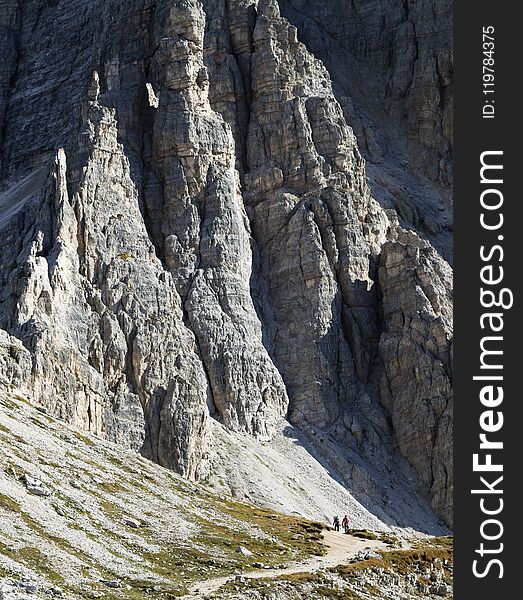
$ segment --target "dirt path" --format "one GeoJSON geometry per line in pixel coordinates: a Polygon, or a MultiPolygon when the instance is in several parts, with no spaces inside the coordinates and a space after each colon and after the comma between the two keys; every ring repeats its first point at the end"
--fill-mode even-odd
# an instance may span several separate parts
{"type": "MultiPolygon", "coordinates": [[[[376,540],[367,540],[332,531],[323,531],[324,538],[323,542],[327,548],[327,554],[323,556],[316,556],[299,563],[294,564],[287,568],[281,569],[277,568],[263,569],[241,573],[245,579],[275,578],[284,575],[289,575],[297,573],[312,572],[322,568],[334,567],[348,562],[362,549],[382,550],[388,547],[383,542],[376,540]]],[[[198,582],[192,585],[188,594],[184,596],[179,600],[194,600],[205,598],[230,581],[234,580],[234,576],[227,576],[198,582]]]]}

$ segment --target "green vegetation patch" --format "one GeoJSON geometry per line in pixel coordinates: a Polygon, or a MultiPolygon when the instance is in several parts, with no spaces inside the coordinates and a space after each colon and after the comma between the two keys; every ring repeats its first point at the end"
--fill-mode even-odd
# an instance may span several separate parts
{"type": "Polygon", "coordinates": [[[396,536],[386,533],[379,535],[379,540],[386,544],[391,546],[400,545],[400,541],[399,540],[396,536]]]}
{"type": "Polygon", "coordinates": [[[13,411],[18,409],[18,405],[13,401],[12,397],[9,397],[5,395],[1,395],[0,399],[3,405],[7,408],[13,411]]]}
{"type": "Polygon", "coordinates": [[[86,445],[90,447],[92,447],[95,445],[93,441],[88,437],[78,432],[74,432],[74,436],[80,441],[82,442],[86,445]]]}
{"type": "Polygon", "coordinates": [[[101,500],[99,504],[103,512],[109,517],[114,520],[118,520],[122,517],[123,513],[122,509],[114,503],[107,500],[101,500]]]}
{"type": "Polygon", "coordinates": [[[292,586],[293,591],[299,593],[301,586],[306,586],[310,594],[310,586],[314,586],[314,597],[320,599],[324,598],[334,600],[362,600],[361,596],[347,588],[339,589],[332,587],[332,581],[323,573],[316,572],[316,573],[305,572],[282,575],[276,578],[269,578],[249,579],[245,582],[231,581],[220,588],[220,593],[234,592],[239,587],[244,588],[245,592],[249,590],[263,590],[267,593],[276,591],[278,589],[283,589],[288,586],[292,586]]]}
{"type": "Polygon", "coordinates": [[[0,553],[10,558],[16,562],[24,564],[27,567],[43,576],[49,581],[55,584],[61,584],[63,580],[62,576],[50,567],[48,557],[35,547],[27,546],[15,549],[0,542],[0,553]]]}
{"type": "Polygon", "coordinates": [[[185,587],[194,581],[227,575],[236,570],[242,571],[252,569],[255,562],[275,566],[287,561],[314,555],[325,555],[326,549],[321,543],[323,525],[291,516],[280,515],[265,509],[254,507],[232,500],[223,500],[209,495],[205,500],[206,506],[213,504],[216,510],[246,524],[234,529],[234,523],[218,523],[199,517],[193,517],[200,526],[200,531],[194,538],[190,547],[174,546],[143,555],[148,568],[157,575],[185,587]],[[237,550],[240,545],[251,552],[253,556],[245,556],[237,550]],[[250,532],[252,526],[265,535],[257,537],[256,531],[250,532]]]}
{"type": "MultiPolygon", "coordinates": [[[[252,506],[231,500],[222,500],[217,503],[217,509],[249,525],[257,527],[270,536],[276,538],[284,545],[302,557],[315,556],[322,556],[326,554],[326,546],[322,543],[323,537],[322,532],[324,528],[322,524],[301,518],[276,513],[267,509],[252,506]]],[[[270,542],[266,539],[263,543],[265,547],[270,549],[270,542]]]]}
{"type": "MultiPolygon", "coordinates": [[[[173,588],[168,593],[181,592],[186,591],[186,585],[195,580],[214,578],[230,572],[231,567],[212,557],[210,553],[195,547],[185,547],[173,546],[162,549],[158,552],[147,552],[142,555],[147,565],[147,570],[169,581],[173,588]]],[[[132,585],[139,585],[135,581],[132,585]]]]}
{"type": "Polygon", "coordinates": [[[372,540],[378,540],[379,536],[375,533],[371,531],[367,530],[353,530],[351,533],[352,536],[363,539],[372,540]]]}
{"type": "Polygon", "coordinates": [[[32,407],[32,406],[28,400],[23,396],[19,394],[15,394],[14,396],[18,401],[23,403],[27,405],[28,406],[32,407]]]}
{"type": "Polygon", "coordinates": [[[330,568],[329,571],[337,574],[346,579],[351,579],[358,575],[362,570],[374,568],[381,568],[393,571],[401,575],[405,575],[421,569],[430,567],[434,560],[439,559],[442,561],[442,567],[448,560],[448,564],[452,563],[453,557],[452,549],[427,547],[422,549],[389,551],[382,554],[380,558],[374,558],[362,561],[354,562],[347,565],[339,566],[330,568]]]}
{"type": "Polygon", "coordinates": [[[20,505],[17,501],[2,493],[0,493],[0,508],[12,512],[20,513],[20,505]]]}
{"type": "Polygon", "coordinates": [[[119,483],[112,481],[105,481],[97,485],[97,487],[107,493],[112,494],[117,494],[121,492],[127,492],[128,490],[126,487],[119,483]]]}
{"type": "Polygon", "coordinates": [[[421,541],[420,544],[423,547],[446,548],[452,550],[454,544],[454,540],[452,536],[439,536],[441,537],[426,538],[421,541]]]}

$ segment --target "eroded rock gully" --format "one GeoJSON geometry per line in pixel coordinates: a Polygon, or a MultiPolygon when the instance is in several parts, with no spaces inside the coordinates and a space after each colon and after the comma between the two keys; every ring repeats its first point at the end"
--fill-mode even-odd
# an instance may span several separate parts
{"type": "Polygon", "coordinates": [[[285,417],[309,436],[313,447],[349,487],[379,495],[385,487],[402,486],[430,496],[434,510],[450,524],[452,497],[451,424],[451,295],[449,194],[451,90],[450,23],[439,2],[428,0],[421,6],[394,0],[379,19],[377,3],[227,0],[55,1],[3,2],[0,13],[2,64],[0,72],[1,238],[0,326],[29,350],[31,366],[2,368],[8,378],[22,378],[36,401],[57,415],[106,438],[142,451],[146,456],[189,477],[204,477],[212,466],[214,419],[230,430],[269,440],[285,417]]]}

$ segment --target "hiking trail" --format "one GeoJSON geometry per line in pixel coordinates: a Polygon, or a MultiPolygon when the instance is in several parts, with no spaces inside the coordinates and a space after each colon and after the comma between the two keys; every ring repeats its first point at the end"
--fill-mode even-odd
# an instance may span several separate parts
{"type": "MultiPolygon", "coordinates": [[[[319,569],[333,567],[345,564],[353,558],[362,550],[383,550],[389,548],[384,542],[377,540],[371,540],[359,538],[339,532],[324,530],[322,543],[327,547],[327,553],[323,556],[313,556],[301,562],[295,563],[286,568],[266,568],[240,573],[244,579],[255,579],[268,578],[273,579],[285,575],[300,573],[313,572],[319,569]]],[[[227,583],[235,580],[236,574],[199,581],[191,585],[188,593],[179,600],[195,600],[208,597],[227,583]]]]}

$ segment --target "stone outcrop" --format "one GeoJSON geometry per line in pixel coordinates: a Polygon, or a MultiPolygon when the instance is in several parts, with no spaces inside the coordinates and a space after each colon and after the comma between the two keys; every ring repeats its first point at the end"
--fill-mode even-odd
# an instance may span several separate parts
{"type": "Polygon", "coordinates": [[[448,157],[452,150],[453,78],[452,37],[452,3],[447,0],[436,2],[432,0],[335,0],[327,3],[302,0],[281,0],[280,5],[284,16],[297,26],[301,38],[312,52],[326,64],[333,80],[335,93],[358,139],[359,146],[367,161],[367,170],[375,197],[386,208],[393,208],[407,227],[423,232],[449,261],[452,256],[452,223],[450,187],[452,180],[452,162],[448,157]]]}
{"type": "Polygon", "coordinates": [[[393,121],[395,126],[405,128],[409,141],[425,149],[422,159],[432,177],[449,183],[451,166],[448,161],[448,151],[452,144],[452,4],[447,0],[440,2],[429,0],[389,0],[385,3],[374,0],[334,0],[328,3],[311,3],[304,0],[282,0],[280,4],[284,15],[297,24],[311,48],[325,63],[337,70],[335,77],[340,86],[347,85],[375,94],[375,104],[370,98],[366,106],[376,115],[378,104],[393,121]],[[341,68],[347,68],[352,81],[338,81],[341,68]],[[334,46],[343,51],[333,52],[334,46]]]}
{"type": "Polygon", "coordinates": [[[414,235],[401,232],[396,240],[387,242],[383,247],[380,259],[379,280],[383,298],[383,332],[380,338],[380,353],[384,367],[381,386],[381,399],[391,416],[397,442],[403,455],[408,456],[426,487],[431,490],[433,506],[450,522],[452,518],[452,387],[452,307],[450,293],[452,281],[451,270],[429,245],[414,235]]]}
{"type": "Polygon", "coordinates": [[[449,195],[451,88],[450,30],[445,11],[430,0],[418,5],[391,0],[385,23],[379,19],[378,3],[330,1],[319,4],[270,0],[134,0],[33,2],[5,2],[0,11],[1,48],[7,58],[0,68],[0,228],[0,324],[9,349],[22,342],[31,363],[16,369],[0,354],[8,379],[21,377],[37,403],[75,425],[134,449],[192,479],[206,475],[213,450],[212,419],[229,429],[267,440],[286,418],[303,431],[342,481],[368,495],[398,484],[410,490],[405,458],[440,516],[451,522],[451,300],[449,195]],[[347,51],[347,58],[331,51],[338,44],[347,51]],[[345,70],[351,56],[362,66],[345,70]],[[328,448],[350,450],[350,458],[328,448]]]}
{"type": "Polygon", "coordinates": [[[161,205],[154,190],[152,199],[145,195],[146,206],[151,208],[153,230],[158,232],[160,249],[184,302],[188,322],[195,333],[211,387],[213,402],[225,425],[232,429],[238,429],[269,437],[274,423],[284,416],[288,402],[282,379],[262,343],[262,330],[250,294],[250,280],[252,261],[249,224],[242,200],[238,173],[235,168],[234,141],[230,127],[211,107],[208,97],[209,80],[203,57],[205,13],[199,2],[179,3],[165,2],[158,5],[154,30],[158,32],[153,42],[156,49],[151,68],[160,98],[152,129],[151,171],[161,184],[161,205]]]}
{"type": "Polygon", "coordinates": [[[30,355],[21,342],[16,338],[7,334],[4,330],[0,330],[0,376],[2,385],[9,389],[11,386],[23,390],[27,382],[27,375],[31,368],[31,359],[30,355]]]}

